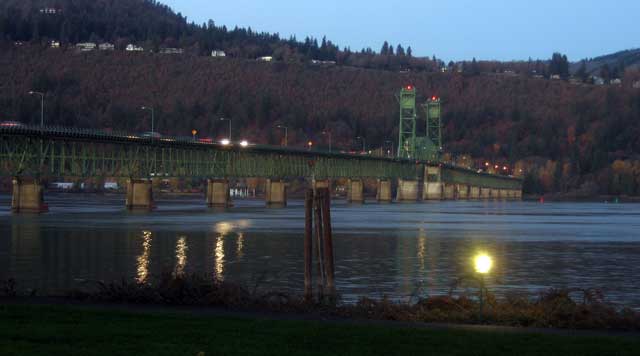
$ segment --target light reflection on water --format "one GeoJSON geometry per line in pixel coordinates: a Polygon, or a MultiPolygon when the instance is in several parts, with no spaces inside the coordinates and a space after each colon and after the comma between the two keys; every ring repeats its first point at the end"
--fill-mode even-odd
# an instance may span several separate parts
{"type": "MultiPolygon", "coordinates": [[[[466,202],[350,206],[338,201],[333,208],[333,217],[337,288],[345,300],[351,301],[360,296],[406,298],[418,289],[427,294],[446,293],[454,279],[470,271],[473,255],[483,250],[494,257],[495,266],[489,279],[492,289],[500,293],[512,291],[536,291],[552,287],[601,287],[612,301],[640,308],[640,205],[584,204],[563,203],[542,205],[534,203],[466,202]]],[[[9,197],[0,195],[0,279],[15,278],[21,286],[36,289],[41,293],[57,293],[76,287],[75,279],[118,280],[124,277],[147,283],[167,269],[177,274],[202,273],[223,280],[301,293],[303,273],[302,262],[304,217],[301,203],[294,201],[286,209],[265,209],[261,201],[238,201],[235,208],[225,211],[209,211],[199,199],[160,200],[158,211],[148,214],[131,214],[122,210],[122,197],[74,196],[46,196],[52,213],[39,216],[12,216],[7,209],[9,197]]]]}

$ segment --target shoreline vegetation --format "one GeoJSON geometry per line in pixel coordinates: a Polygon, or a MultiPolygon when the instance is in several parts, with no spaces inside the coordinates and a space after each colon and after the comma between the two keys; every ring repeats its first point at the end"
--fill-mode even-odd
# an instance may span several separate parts
{"type": "MultiPolygon", "coordinates": [[[[203,308],[220,308],[231,311],[316,316],[322,318],[335,318],[352,320],[395,321],[414,323],[433,323],[505,326],[509,327],[596,330],[640,331],[640,311],[608,304],[603,294],[596,289],[550,289],[536,295],[512,294],[498,297],[486,289],[478,288],[473,280],[462,281],[459,286],[452,287],[447,295],[433,296],[421,296],[419,290],[407,301],[396,301],[386,297],[377,299],[362,297],[354,304],[342,303],[339,297],[314,296],[312,300],[306,300],[301,296],[267,290],[256,285],[250,288],[234,283],[221,281],[200,275],[177,275],[166,272],[152,282],[143,284],[131,281],[106,282],[96,281],[88,282],[82,290],[70,290],[65,296],[54,300],[83,304],[134,305],[165,307],[185,306],[203,308]],[[468,284],[465,289],[458,288],[463,283],[468,284]],[[480,292],[484,301],[480,301],[480,292]]],[[[38,295],[36,291],[22,291],[15,280],[0,281],[0,305],[4,299],[29,301],[38,295]]]]}

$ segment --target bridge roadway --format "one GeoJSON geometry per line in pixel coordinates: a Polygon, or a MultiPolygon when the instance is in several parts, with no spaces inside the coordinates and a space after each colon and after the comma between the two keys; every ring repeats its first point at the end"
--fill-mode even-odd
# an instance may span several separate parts
{"type": "Polygon", "coordinates": [[[397,181],[397,201],[455,199],[521,199],[522,180],[516,178],[479,172],[437,162],[314,151],[259,145],[242,146],[237,144],[208,143],[182,137],[143,137],[138,135],[83,129],[48,127],[44,128],[18,125],[0,127],[0,175],[13,177],[13,191],[12,208],[17,212],[40,211],[44,208],[42,179],[47,178],[127,178],[127,208],[148,208],[153,207],[152,178],[196,178],[207,179],[207,202],[211,205],[228,205],[229,178],[244,178],[257,177],[266,179],[266,198],[268,204],[286,204],[286,180],[307,178],[317,186],[328,186],[331,179],[348,178],[348,199],[353,202],[363,202],[364,179],[375,179],[377,183],[377,197],[379,201],[392,201],[392,182],[397,181]]]}

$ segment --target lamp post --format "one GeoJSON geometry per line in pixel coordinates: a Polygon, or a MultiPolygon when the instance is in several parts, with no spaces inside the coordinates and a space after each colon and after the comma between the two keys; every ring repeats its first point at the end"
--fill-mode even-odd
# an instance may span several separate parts
{"type": "Polygon", "coordinates": [[[358,139],[362,140],[362,152],[366,152],[366,141],[364,137],[362,136],[358,136],[357,135],[356,140],[358,139]]]}
{"type": "Polygon", "coordinates": [[[149,110],[151,113],[151,130],[152,136],[154,136],[155,130],[155,109],[152,107],[143,106],[142,105],[141,110],[149,110]]]}
{"type": "Polygon", "coordinates": [[[479,316],[480,321],[482,322],[483,318],[484,297],[485,287],[485,283],[484,276],[490,272],[493,264],[491,257],[485,254],[480,254],[475,257],[474,262],[476,272],[479,276],[480,285],[479,316]]]}
{"type": "Polygon", "coordinates": [[[284,142],[284,146],[287,147],[288,145],[288,127],[281,125],[277,125],[276,127],[280,129],[283,129],[285,132],[284,142]]]}
{"type": "Polygon", "coordinates": [[[390,146],[391,150],[389,151],[388,152],[387,156],[393,157],[394,153],[394,145],[393,141],[389,140],[386,140],[385,142],[385,146],[387,143],[391,145],[390,146]]]}
{"type": "Polygon", "coordinates": [[[30,91],[29,94],[32,95],[39,95],[41,99],[41,120],[40,127],[43,128],[44,126],[44,103],[45,93],[34,91],[30,91]]]}
{"type": "Polygon", "coordinates": [[[196,141],[197,130],[193,129],[192,131],[193,141],[196,141]]]}
{"type": "Polygon", "coordinates": [[[330,131],[326,131],[326,130],[322,132],[322,135],[326,135],[328,136],[329,144],[329,153],[333,152],[332,151],[332,135],[330,131]]]}
{"type": "Polygon", "coordinates": [[[228,140],[231,141],[232,139],[232,119],[230,118],[221,118],[218,120],[223,121],[228,121],[229,123],[228,140]]]}

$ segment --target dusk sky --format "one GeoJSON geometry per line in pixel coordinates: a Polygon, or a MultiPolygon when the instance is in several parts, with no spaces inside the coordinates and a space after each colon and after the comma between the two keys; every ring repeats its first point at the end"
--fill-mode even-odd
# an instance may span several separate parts
{"type": "Polygon", "coordinates": [[[384,39],[393,44],[411,45],[417,56],[435,56],[447,60],[463,60],[472,58],[505,60],[535,58],[549,58],[554,51],[566,53],[572,61],[627,49],[640,47],[640,27],[638,23],[640,0],[621,0],[613,2],[603,2],[599,0],[539,0],[535,1],[513,0],[458,0],[454,1],[408,0],[402,3],[397,1],[333,0],[312,1],[298,0],[245,0],[223,1],[199,0],[161,0],[193,21],[201,23],[211,18],[219,25],[249,27],[255,30],[280,33],[284,38],[294,33],[299,40],[309,35],[320,38],[324,35],[342,47],[349,46],[354,50],[366,47],[379,51],[384,39]]]}

